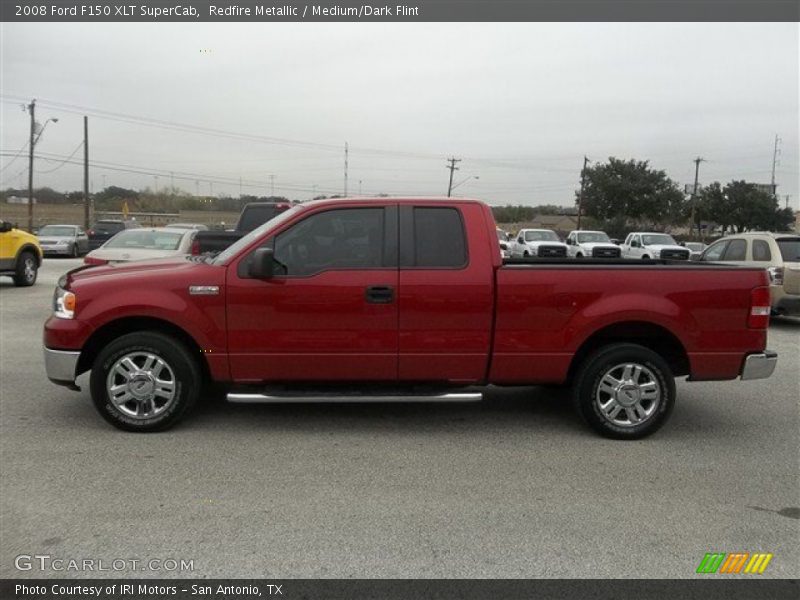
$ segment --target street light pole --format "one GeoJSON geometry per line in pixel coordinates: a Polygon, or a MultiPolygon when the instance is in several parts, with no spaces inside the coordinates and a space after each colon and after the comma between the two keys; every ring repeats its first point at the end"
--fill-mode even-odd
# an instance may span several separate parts
{"type": "Polygon", "coordinates": [[[30,117],[29,157],[28,197],[28,231],[33,233],[33,174],[35,135],[35,100],[34,98],[28,106],[30,117]]]}

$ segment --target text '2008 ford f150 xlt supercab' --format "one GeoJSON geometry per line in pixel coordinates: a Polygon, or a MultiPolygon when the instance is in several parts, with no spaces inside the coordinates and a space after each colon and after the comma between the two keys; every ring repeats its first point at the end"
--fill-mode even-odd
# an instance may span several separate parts
{"type": "Polygon", "coordinates": [[[667,420],[675,401],[675,377],[688,376],[692,381],[769,378],[778,357],[765,349],[770,309],[769,282],[765,270],[693,262],[544,259],[502,260],[491,210],[485,204],[467,199],[330,199],[295,206],[242,238],[214,258],[195,257],[80,268],[65,274],[54,293],[54,313],[44,326],[45,364],[51,381],[76,388],[76,377],[90,370],[91,397],[102,417],[124,430],[155,431],[174,425],[192,407],[205,385],[223,384],[230,402],[365,401],[464,401],[481,399],[481,387],[571,383],[577,409],[590,426],[610,438],[640,438],[656,430],[667,420]]]}

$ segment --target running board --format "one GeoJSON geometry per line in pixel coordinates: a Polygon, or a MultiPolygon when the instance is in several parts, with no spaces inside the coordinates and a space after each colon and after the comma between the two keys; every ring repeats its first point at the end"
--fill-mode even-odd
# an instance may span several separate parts
{"type": "Polygon", "coordinates": [[[402,395],[394,394],[390,395],[328,394],[295,394],[289,395],[246,393],[227,393],[227,401],[231,403],[244,404],[275,403],[382,403],[445,402],[477,402],[483,399],[482,392],[460,392],[429,395],[420,395],[416,394],[402,395]]]}

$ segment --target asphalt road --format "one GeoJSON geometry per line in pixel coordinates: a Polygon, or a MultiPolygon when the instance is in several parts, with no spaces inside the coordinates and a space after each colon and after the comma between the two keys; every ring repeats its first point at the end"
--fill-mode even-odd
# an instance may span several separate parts
{"type": "Polygon", "coordinates": [[[770,329],[770,347],[781,353],[776,375],[762,382],[679,383],[679,398],[672,420],[657,435],[639,442],[616,442],[597,437],[576,418],[562,393],[536,388],[493,391],[483,403],[460,405],[321,405],[237,406],[208,402],[177,428],[161,434],[128,434],[115,430],[96,414],[86,391],[76,393],[48,383],[41,353],[41,332],[57,277],[78,261],[48,259],[34,288],[14,288],[7,277],[0,280],[0,577],[106,576],[110,573],[17,571],[13,562],[19,554],[43,554],[66,559],[193,559],[194,572],[122,572],[118,575],[217,577],[375,577],[380,578],[493,577],[692,577],[705,552],[765,551],[775,555],[763,577],[799,577],[800,569],[800,467],[798,463],[800,320],[776,320],[770,329]]]}

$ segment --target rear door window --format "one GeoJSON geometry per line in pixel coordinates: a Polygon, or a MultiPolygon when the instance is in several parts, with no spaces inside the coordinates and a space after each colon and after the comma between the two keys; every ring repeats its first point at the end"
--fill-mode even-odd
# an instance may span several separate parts
{"type": "Polygon", "coordinates": [[[754,261],[771,261],[771,252],[767,241],[755,239],[757,240],[753,240],[752,253],[752,257],[754,261]]]}
{"type": "Polygon", "coordinates": [[[457,209],[446,207],[414,207],[413,212],[413,244],[414,254],[412,266],[434,268],[461,268],[467,264],[467,249],[465,233],[460,213],[457,209]]]}

